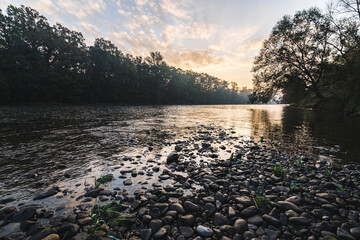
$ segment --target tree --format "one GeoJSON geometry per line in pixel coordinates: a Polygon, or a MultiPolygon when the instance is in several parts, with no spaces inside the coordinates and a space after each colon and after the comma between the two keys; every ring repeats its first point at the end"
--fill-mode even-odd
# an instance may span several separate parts
{"type": "Polygon", "coordinates": [[[278,92],[284,90],[285,85],[289,86],[288,82],[298,85],[315,94],[318,99],[323,98],[322,88],[330,83],[322,81],[327,78],[327,72],[331,58],[331,50],[328,44],[328,40],[331,34],[330,23],[328,19],[321,14],[319,10],[315,8],[298,12],[292,17],[286,15],[275,25],[268,39],[265,40],[259,54],[255,59],[252,71],[253,73],[254,93],[252,97],[256,97],[261,102],[267,102],[278,92]]]}

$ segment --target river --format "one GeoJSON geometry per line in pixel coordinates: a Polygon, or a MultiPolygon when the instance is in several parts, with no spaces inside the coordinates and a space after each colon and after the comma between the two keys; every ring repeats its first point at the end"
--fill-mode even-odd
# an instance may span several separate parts
{"type": "MultiPolygon", "coordinates": [[[[320,112],[281,105],[223,105],[169,106],[114,106],[110,105],[88,106],[4,106],[0,107],[0,197],[13,197],[24,203],[33,197],[34,192],[54,184],[67,188],[70,192],[77,188],[81,190],[80,184],[91,185],[94,177],[113,171],[121,164],[124,156],[139,157],[146,156],[161,160],[161,156],[172,150],[166,148],[169,141],[175,141],[192,138],[188,133],[198,126],[218,126],[244,139],[273,143],[283,150],[295,153],[306,152],[320,158],[342,164],[360,161],[360,118],[352,117],[326,112],[320,112]],[[39,175],[34,178],[31,174],[39,175]]],[[[64,197],[63,203],[70,200],[64,197]]],[[[145,180],[139,176],[138,181],[145,180]]]]}

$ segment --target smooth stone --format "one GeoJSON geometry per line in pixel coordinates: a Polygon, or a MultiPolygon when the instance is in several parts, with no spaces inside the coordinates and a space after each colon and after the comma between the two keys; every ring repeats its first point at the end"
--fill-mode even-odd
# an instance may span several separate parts
{"type": "Polygon", "coordinates": [[[33,200],[38,200],[50,197],[51,196],[56,195],[59,191],[59,187],[56,186],[54,187],[49,190],[41,192],[36,195],[33,200]]]}
{"type": "Polygon", "coordinates": [[[200,209],[201,208],[197,205],[189,201],[185,201],[183,205],[186,211],[190,213],[199,211],[200,209]]]}
{"type": "Polygon", "coordinates": [[[204,211],[208,213],[208,215],[212,215],[214,214],[216,210],[215,206],[211,203],[206,203],[204,206],[204,211]]]}
{"type": "Polygon", "coordinates": [[[230,221],[223,215],[219,213],[215,213],[214,220],[214,225],[216,226],[229,225],[230,223],[230,221]]]}
{"type": "Polygon", "coordinates": [[[247,230],[248,228],[246,220],[242,219],[237,219],[234,224],[234,229],[235,227],[236,232],[240,234],[247,230]]]}
{"type": "Polygon", "coordinates": [[[183,207],[180,203],[175,203],[169,206],[171,207],[168,209],[173,210],[181,214],[184,214],[185,212],[184,208],[183,207]]]}
{"type": "Polygon", "coordinates": [[[337,230],[337,235],[342,238],[348,240],[356,240],[356,238],[351,235],[348,231],[343,228],[338,227],[337,230]]]}
{"type": "Polygon", "coordinates": [[[312,220],[308,218],[304,217],[290,217],[288,220],[290,223],[298,225],[308,225],[313,222],[312,221],[312,220]]]}
{"type": "Polygon", "coordinates": [[[158,239],[164,239],[168,232],[167,233],[167,228],[163,227],[161,228],[154,234],[153,238],[157,240],[158,239]]]}
{"type": "Polygon", "coordinates": [[[200,225],[196,228],[197,233],[201,236],[204,237],[211,237],[213,234],[214,233],[213,230],[208,227],[207,227],[200,225]]]}
{"type": "Polygon", "coordinates": [[[33,219],[36,213],[36,209],[31,207],[29,207],[21,210],[17,213],[14,214],[12,218],[12,222],[20,222],[33,219]]]}
{"type": "Polygon", "coordinates": [[[180,216],[179,215],[178,221],[179,225],[192,226],[195,224],[195,218],[194,216],[189,214],[190,215],[180,216]]]}
{"type": "Polygon", "coordinates": [[[264,215],[262,216],[265,221],[273,225],[277,226],[281,225],[281,224],[280,220],[276,219],[276,218],[269,215],[264,215]]]}
{"type": "Polygon", "coordinates": [[[351,228],[350,231],[351,234],[358,239],[360,239],[360,227],[354,227],[356,228],[351,228]]]}
{"type": "Polygon", "coordinates": [[[157,232],[163,225],[162,221],[159,219],[154,219],[150,221],[149,226],[153,233],[157,232]]]}
{"type": "Polygon", "coordinates": [[[179,228],[180,233],[185,237],[188,238],[192,236],[194,232],[192,228],[191,227],[181,226],[179,228]]]}
{"type": "Polygon", "coordinates": [[[123,181],[123,184],[126,186],[132,185],[132,180],[130,179],[126,179],[128,180],[123,181]]]}
{"type": "Polygon", "coordinates": [[[58,234],[52,233],[54,234],[51,234],[41,240],[59,240],[60,238],[58,234]]]}
{"type": "Polygon", "coordinates": [[[299,213],[303,212],[303,210],[295,204],[291,202],[287,201],[280,201],[276,203],[279,204],[280,207],[286,210],[292,210],[299,213]]]}
{"type": "Polygon", "coordinates": [[[254,206],[250,206],[250,207],[244,209],[241,213],[242,216],[246,217],[250,217],[258,213],[258,209],[254,206]]]}
{"type": "Polygon", "coordinates": [[[253,224],[258,226],[262,224],[263,222],[263,218],[261,216],[257,215],[253,216],[248,219],[247,220],[248,223],[253,224]]]}
{"type": "Polygon", "coordinates": [[[150,240],[151,238],[151,229],[143,229],[140,231],[141,237],[141,239],[144,240],[150,240]]]}

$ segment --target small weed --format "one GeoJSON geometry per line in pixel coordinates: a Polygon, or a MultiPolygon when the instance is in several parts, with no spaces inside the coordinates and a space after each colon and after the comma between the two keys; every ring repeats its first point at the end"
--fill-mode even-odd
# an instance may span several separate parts
{"type": "Polygon", "coordinates": [[[102,184],[104,184],[113,180],[114,180],[114,178],[112,174],[106,174],[108,175],[104,175],[97,179],[96,180],[96,176],[94,181],[95,187],[96,188],[97,188],[102,184]]]}
{"type": "Polygon", "coordinates": [[[302,184],[298,183],[291,183],[290,188],[290,192],[299,192],[301,190],[302,184]]]}
{"type": "Polygon", "coordinates": [[[232,162],[233,162],[237,159],[234,158],[234,153],[232,153],[229,160],[232,162]]]}
{"type": "Polygon", "coordinates": [[[284,170],[282,166],[283,165],[277,165],[273,167],[273,171],[275,175],[275,176],[280,177],[283,175],[283,170],[284,170]]]}
{"type": "Polygon", "coordinates": [[[121,212],[126,209],[125,208],[124,206],[120,204],[113,201],[103,206],[96,205],[92,207],[91,212],[92,224],[89,226],[90,234],[94,236],[97,231],[101,231],[108,232],[110,229],[108,225],[109,222],[115,222],[120,223],[125,220],[127,220],[131,217],[122,215],[121,212]]]}
{"type": "Polygon", "coordinates": [[[264,137],[262,135],[260,138],[260,142],[264,142],[264,137]]]}
{"type": "Polygon", "coordinates": [[[296,161],[297,168],[299,169],[301,166],[302,161],[301,158],[298,158],[296,161]]]}
{"type": "Polygon", "coordinates": [[[325,173],[325,174],[328,179],[331,179],[333,176],[333,174],[331,170],[327,169],[325,173]]]}
{"type": "Polygon", "coordinates": [[[343,184],[338,183],[337,185],[336,183],[337,190],[342,191],[340,192],[345,192],[347,188],[348,187],[341,185],[343,184]]]}
{"type": "Polygon", "coordinates": [[[257,206],[262,207],[266,207],[270,206],[270,200],[267,198],[258,194],[255,197],[255,201],[257,205],[257,206]]]}

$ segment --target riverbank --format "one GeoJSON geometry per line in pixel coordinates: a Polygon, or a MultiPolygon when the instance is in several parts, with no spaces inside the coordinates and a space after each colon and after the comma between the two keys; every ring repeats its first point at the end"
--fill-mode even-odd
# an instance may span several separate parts
{"type": "MultiPolygon", "coordinates": [[[[358,164],[351,164],[340,167],[323,160],[318,160],[305,154],[292,155],[281,151],[270,142],[256,142],[244,140],[221,128],[210,126],[200,126],[193,129],[190,135],[170,143],[168,147],[172,152],[158,159],[142,159],[142,157],[124,157],[121,163],[113,168],[112,177],[123,180],[121,186],[111,185],[112,178],[86,185],[81,195],[73,200],[76,205],[71,213],[61,214],[61,209],[45,209],[35,201],[46,199],[56,202],[60,195],[72,195],[68,190],[53,186],[35,195],[32,205],[25,204],[15,207],[16,199],[1,198],[0,221],[2,239],[152,239],[255,239],[358,239],[360,235],[359,214],[360,207],[359,168],[358,164]],[[143,176],[143,181],[138,181],[138,176],[143,176]],[[153,182],[151,186],[147,186],[147,182],[153,182]],[[145,162],[146,166],[137,168],[145,162]]],[[[155,144],[147,146],[150,151],[155,144]]]]}

